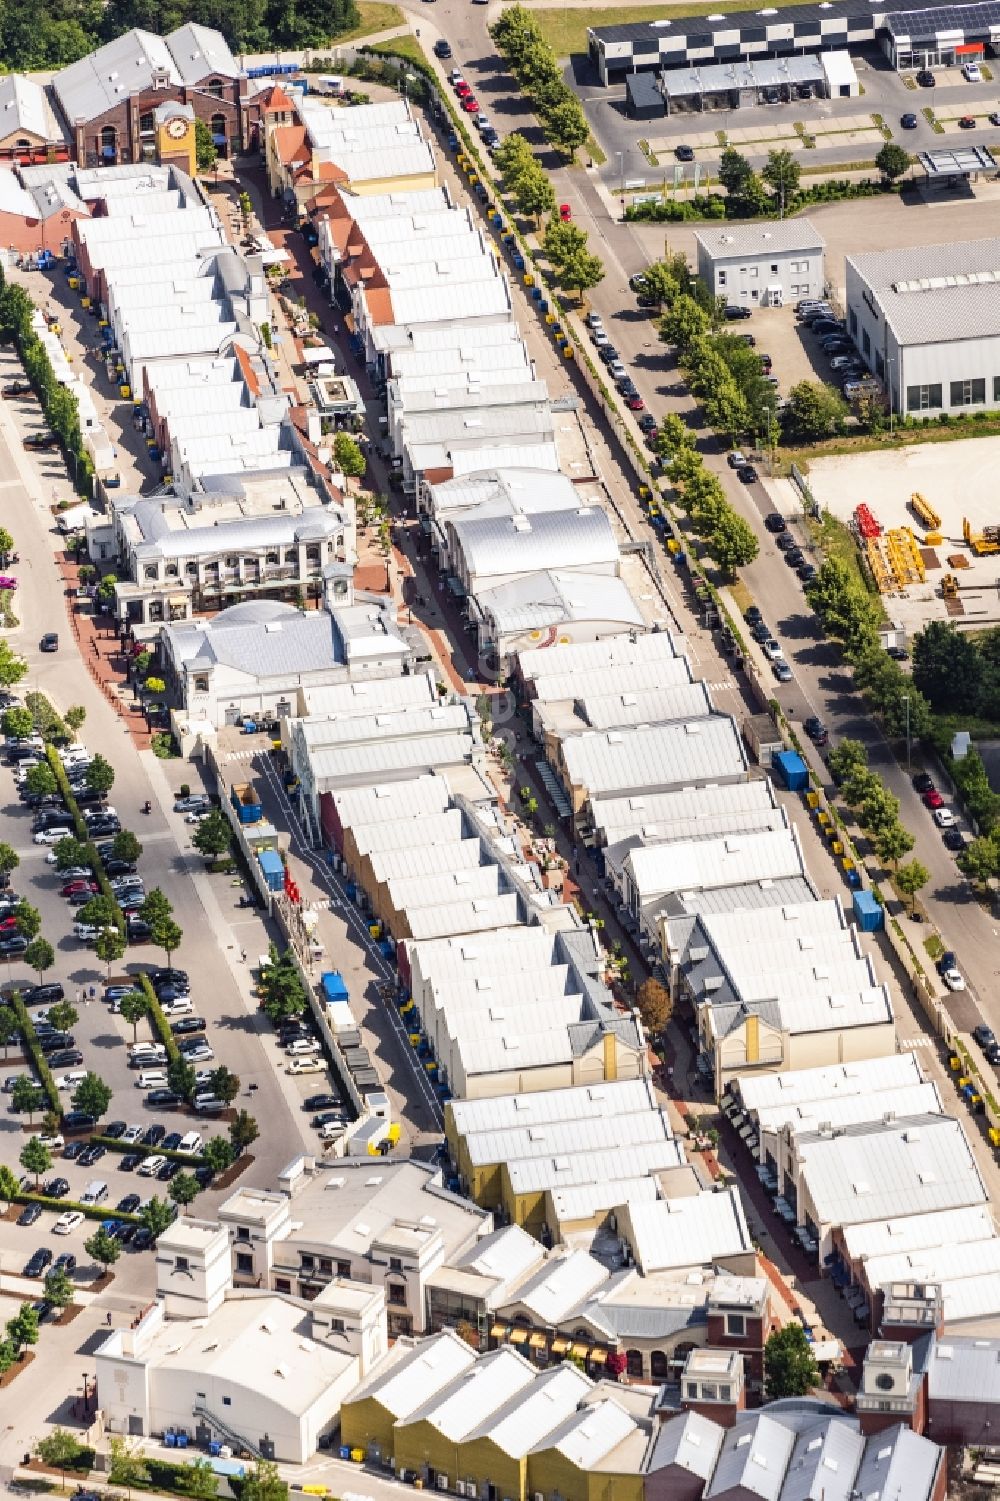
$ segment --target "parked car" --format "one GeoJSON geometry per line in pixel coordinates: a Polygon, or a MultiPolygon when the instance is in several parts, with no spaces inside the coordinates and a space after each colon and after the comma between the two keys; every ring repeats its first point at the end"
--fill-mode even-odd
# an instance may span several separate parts
{"type": "Polygon", "coordinates": [[[30,1202],[24,1208],[18,1217],[16,1222],[18,1226],[29,1226],[35,1223],[40,1217],[42,1213],[42,1207],[40,1203],[36,1202],[30,1202]]]}
{"type": "Polygon", "coordinates": [[[934,810],[933,815],[934,820],[938,827],[942,829],[951,828],[956,822],[954,813],[950,808],[943,806],[934,810]]]}
{"type": "Polygon", "coordinates": [[[917,792],[922,795],[935,790],[933,779],[927,772],[923,771],[914,774],[912,778],[912,785],[917,792]]]}
{"type": "Polygon", "coordinates": [[[792,681],[793,674],[786,661],[782,660],[772,664],[772,670],[775,677],[779,682],[784,683],[792,681]]]}
{"type": "Polygon", "coordinates": [[[301,1075],[323,1071],[326,1065],[321,1059],[314,1057],[296,1057],[286,1065],[286,1073],[293,1075],[301,1075]]]}
{"type": "Polygon", "coordinates": [[[737,471],[737,476],[740,481],[747,485],[753,484],[758,482],[759,476],[757,470],[751,465],[747,464],[740,467],[737,471]]]}
{"type": "Polygon", "coordinates": [[[687,144],[680,144],[675,147],[674,153],[677,160],[681,162],[693,162],[695,158],[694,148],[687,144]]]}
{"type": "Polygon", "coordinates": [[[944,799],[941,793],[932,786],[923,794],[923,801],[926,807],[933,811],[944,807],[944,799]]]}
{"type": "Polygon", "coordinates": [[[727,321],[738,321],[750,318],[752,315],[752,309],[744,306],[727,304],[724,310],[724,315],[727,321]]]}
{"type": "Polygon", "coordinates": [[[152,1154],[145,1157],[138,1169],[138,1175],[150,1177],[156,1175],[161,1167],[169,1160],[161,1155],[152,1154]]]}
{"type": "MultiPolygon", "coordinates": [[[[66,1235],[78,1228],[85,1220],[85,1214],[79,1211],[67,1211],[58,1217],[52,1228],[53,1234],[66,1235]]],[[[57,1260],[62,1261],[64,1270],[71,1270],[74,1268],[68,1268],[65,1259],[61,1257],[57,1260]]],[[[73,1262],[75,1268],[75,1258],[71,1258],[73,1262]]]]}
{"type": "Polygon", "coordinates": [[[773,534],[777,535],[785,532],[787,528],[787,524],[783,516],[779,513],[773,512],[765,516],[764,521],[765,528],[773,534]]]}
{"type": "Polygon", "coordinates": [[[212,807],[211,798],[206,794],[191,794],[177,797],[174,802],[173,811],[179,813],[195,812],[202,809],[207,810],[212,807]]]}
{"type": "Polygon", "coordinates": [[[903,129],[911,130],[918,128],[918,116],[912,112],[907,112],[900,116],[900,124],[903,129]]]}

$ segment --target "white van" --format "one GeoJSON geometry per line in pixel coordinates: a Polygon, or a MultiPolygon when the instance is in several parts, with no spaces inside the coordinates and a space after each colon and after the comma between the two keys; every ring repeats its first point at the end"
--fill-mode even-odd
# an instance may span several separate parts
{"type": "Polygon", "coordinates": [[[58,1090],[74,1090],[87,1076],[87,1070],[81,1068],[73,1070],[56,1077],[55,1082],[58,1090]]]}
{"type": "Polygon", "coordinates": [[[166,1049],[163,1044],[151,1042],[142,1042],[129,1045],[128,1054],[130,1065],[142,1060],[147,1059],[152,1061],[166,1059],[166,1049]]]}
{"type": "Polygon", "coordinates": [[[90,1205],[97,1205],[107,1199],[109,1190],[106,1182],[96,1179],[90,1181],[86,1186],[81,1196],[80,1203],[90,1205]]]}
{"type": "Polygon", "coordinates": [[[178,1146],[177,1150],[181,1152],[194,1154],[200,1151],[202,1146],[203,1140],[202,1135],[196,1131],[190,1131],[183,1136],[178,1146]]]}
{"type": "Polygon", "coordinates": [[[166,1072],[162,1070],[142,1070],[135,1081],[135,1087],[142,1089],[168,1088],[169,1083],[166,1072]]]}

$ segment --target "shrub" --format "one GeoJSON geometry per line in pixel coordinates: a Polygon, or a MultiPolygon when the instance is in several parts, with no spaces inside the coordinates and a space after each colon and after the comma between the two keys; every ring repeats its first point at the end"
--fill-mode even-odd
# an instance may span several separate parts
{"type": "Polygon", "coordinates": [[[140,990],[148,1002],[148,1012],[154,1031],[166,1050],[168,1063],[173,1063],[179,1060],[181,1056],[176,1040],[147,974],[143,973],[138,976],[140,990]]]}
{"type": "Polygon", "coordinates": [[[40,1048],[35,1030],[19,992],[15,991],[10,995],[10,1005],[18,1019],[26,1048],[31,1058],[42,1088],[46,1095],[52,1110],[61,1117],[63,1110],[63,1105],[50,1068],[44,1054],[40,1048]]]}

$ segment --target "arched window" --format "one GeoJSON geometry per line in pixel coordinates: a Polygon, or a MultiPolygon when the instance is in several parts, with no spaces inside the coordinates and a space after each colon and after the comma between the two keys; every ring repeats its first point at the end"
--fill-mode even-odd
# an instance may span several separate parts
{"type": "Polygon", "coordinates": [[[102,157],[106,159],[113,159],[117,153],[117,131],[113,125],[107,125],[101,128],[100,140],[102,157]]]}
{"type": "Polygon", "coordinates": [[[650,1358],[650,1368],[651,1378],[655,1380],[666,1380],[668,1375],[668,1362],[666,1354],[662,1351],[652,1351],[650,1358]]]}
{"type": "Polygon", "coordinates": [[[207,91],[211,96],[222,99],[225,86],[224,80],[218,78],[214,78],[208,82],[207,91]]]}
{"type": "Polygon", "coordinates": [[[626,1368],[628,1376],[632,1378],[641,1379],[643,1375],[643,1359],[642,1352],[638,1350],[632,1349],[626,1352],[626,1368]]]}
{"type": "Polygon", "coordinates": [[[210,130],[218,145],[220,139],[225,140],[227,133],[227,125],[226,116],[221,113],[216,113],[212,115],[210,122],[210,130]]]}

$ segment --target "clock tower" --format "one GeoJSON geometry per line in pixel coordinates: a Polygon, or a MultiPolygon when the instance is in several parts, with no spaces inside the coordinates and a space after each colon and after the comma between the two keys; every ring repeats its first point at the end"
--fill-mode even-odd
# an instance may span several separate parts
{"type": "Polygon", "coordinates": [[[192,106],[173,102],[165,102],[155,110],[156,143],[157,159],[163,165],[175,165],[191,177],[196,173],[196,149],[195,118],[192,106]]]}

